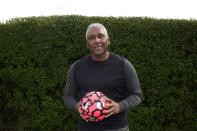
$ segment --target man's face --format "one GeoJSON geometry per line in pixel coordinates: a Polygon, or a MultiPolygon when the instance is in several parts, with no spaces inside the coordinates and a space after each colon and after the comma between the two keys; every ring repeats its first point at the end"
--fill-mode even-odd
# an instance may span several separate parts
{"type": "Polygon", "coordinates": [[[95,56],[100,56],[105,55],[108,50],[108,46],[110,43],[109,38],[104,30],[104,29],[98,27],[94,27],[92,28],[91,28],[87,35],[87,41],[86,39],[87,44],[87,48],[89,49],[91,54],[95,56]]]}

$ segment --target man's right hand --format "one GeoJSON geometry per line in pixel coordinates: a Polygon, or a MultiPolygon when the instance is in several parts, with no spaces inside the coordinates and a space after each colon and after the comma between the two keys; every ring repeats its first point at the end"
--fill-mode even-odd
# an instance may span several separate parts
{"type": "Polygon", "coordinates": [[[75,105],[77,106],[75,106],[81,117],[87,122],[89,121],[80,113],[80,101],[75,105]]]}

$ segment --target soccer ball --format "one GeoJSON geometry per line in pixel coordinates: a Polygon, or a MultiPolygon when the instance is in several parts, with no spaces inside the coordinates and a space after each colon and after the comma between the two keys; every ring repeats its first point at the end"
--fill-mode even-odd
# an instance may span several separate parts
{"type": "Polygon", "coordinates": [[[83,116],[85,118],[89,121],[92,122],[96,122],[100,121],[104,119],[107,111],[108,110],[107,103],[108,105],[107,97],[101,92],[94,91],[90,92],[86,93],[86,94],[82,99],[80,102],[80,112],[83,116]]]}

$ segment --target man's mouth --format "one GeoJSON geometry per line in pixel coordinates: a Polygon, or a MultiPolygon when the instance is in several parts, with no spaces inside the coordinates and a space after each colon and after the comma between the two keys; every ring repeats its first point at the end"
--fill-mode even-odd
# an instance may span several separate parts
{"type": "Polygon", "coordinates": [[[104,46],[100,45],[96,45],[98,46],[94,46],[93,48],[98,49],[102,48],[104,46]]]}

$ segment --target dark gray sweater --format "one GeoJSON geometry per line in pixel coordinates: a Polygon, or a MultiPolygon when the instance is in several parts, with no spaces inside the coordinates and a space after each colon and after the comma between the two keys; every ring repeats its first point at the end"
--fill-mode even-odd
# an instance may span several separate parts
{"type": "Polygon", "coordinates": [[[81,119],[80,118],[79,125],[80,131],[86,131],[90,130],[99,131],[110,129],[116,129],[121,128],[129,124],[128,122],[125,111],[137,105],[141,102],[142,95],[138,78],[135,70],[131,63],[126,59],[116,54],[110,53],[109,59],[102,61],[96,61],[92,60],[90,56],[88,55],[77,61],[71,66],[68,72],[66,85],[65,90],[64,98],[64,102],[70,109],[76,110],[75,106],[80,99],[89,91],[100,91],[104,93],[107,97],[119,103],[120,109],[120,113],[111,116],[98,123],[94,124],[89,122],[88,123],[81,119]]]}

